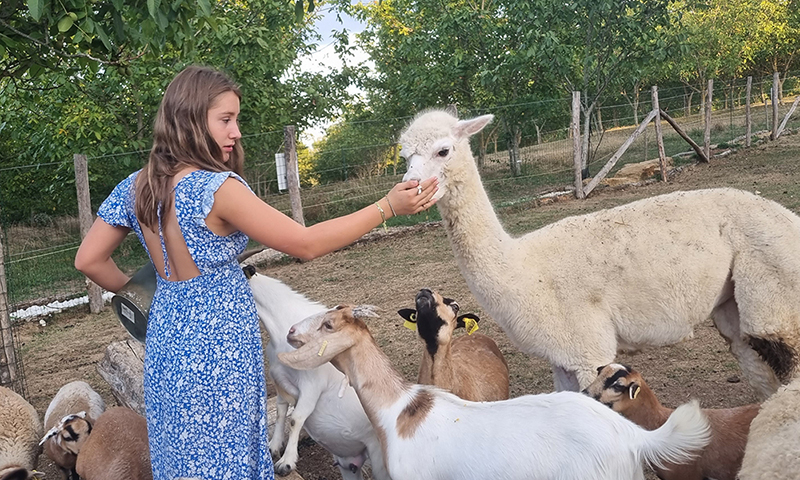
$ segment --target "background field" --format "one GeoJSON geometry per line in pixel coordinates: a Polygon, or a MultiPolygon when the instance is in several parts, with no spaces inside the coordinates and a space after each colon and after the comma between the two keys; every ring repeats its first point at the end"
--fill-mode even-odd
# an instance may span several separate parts
{"type": "MultiPolygon", "coordinates": [[[[511,396],[552,391],[553,386],[548,364],[517,352],[491,318],[482,311],[469,291],[457,268],[444,230],[435,222],[411,228],[399,234],[361,243],[310,262],[301,263],[290,260],[259,266],[261,272],[278,278],[313,299],[331,305],[342,303],[371,303],[383,309],[383,317],[368,324],[378,342],[406,378],[415,378],[421,348],[414,334],[402,327],[395,310],[411,305],[418,288],[431,287],[459,301],[463,311],[475,311],[482,319],[480,331],[496,339],[511,366],[511,396]]],[[[800,176],[797,169],[800,150],[800,135],[788,135],[775,142],[765,143],[723,158],[715,158],[709,165],[685,165],[667,182],[616,190],[608,189],[598,190],[586,201],[567,199],[548,204],[530,201],[498,208],[498,216],[512,234],[521,234],[569,215],[581,214],[672,191],[725,186],[755,191],[800,213],[800,176]]],[[[47,318],[45,328],[34,321],[25,323],[19,330],[29,398],[42,415],[49,401],[61,385],[76,379],[85,379],[103,395],[110,406],[115,403],[106,384],[97,373],[95,366],[110,341],[128,338],[109,309],[98,315],[90,315],[87,308],[79,308],[47,318]]],[[[736,362],[710,322],[705,322],[695,329],[695,338],[679,345],[619,355],[619,360],[641,371],[664,404],[673,407],[694,397],[705,407],[729,407],[753,402],[756,398],[743,380],[736,362]]],[[[331,458],[311,442],[305,442],[301,451],[300,473],[306,480],[339,479],[338,472],[330,466],[331,458]]],[[[43,455],[39,467],[51,478],[59,478],[54,468],[43,455]]],[[[653,251],[654,262],[659,252],[653,251]]]]}

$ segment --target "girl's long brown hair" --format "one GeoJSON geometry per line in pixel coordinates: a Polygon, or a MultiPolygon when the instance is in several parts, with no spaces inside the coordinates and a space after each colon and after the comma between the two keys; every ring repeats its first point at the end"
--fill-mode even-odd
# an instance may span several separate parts
{"type": "Polygon", "coordinates": [[[241,99],[241,93],[237,85],[223,73],[207,67],[190,66],[178,74],[168,86],[157,113],[154,126],[153,143],[148,162],[136,179],[135,200],[135,213],[140,223],[152,231],[157,231],[159,204],[164,213],[171,208],[174,197],[171,186],[173,176],[187,166],[215,172],[230,171],[242,175],[244,155],[241,144],[237,141],[227,163],[223,161],[223,152],[208,130],[208,112],[219,95],[231,91],[241,99]]]}

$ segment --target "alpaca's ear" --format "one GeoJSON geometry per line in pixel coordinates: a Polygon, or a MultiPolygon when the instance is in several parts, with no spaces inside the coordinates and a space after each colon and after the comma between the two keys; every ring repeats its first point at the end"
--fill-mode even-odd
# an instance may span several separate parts
{"type": "Polygon", "coordinates": [[[458,121],[454,128],[454,136],[459,139],[463,138],[467,138],[479,132],[489,123],[493,120],[494,116],[489,114],[467,120],[458,121]]]}
{"type": "Polygon", "coordinates": [[[329,361],[337,355],[353,345],[352,339],[344,334],[330,334],[324,338],[315,339],[295,350],[290,352],[279,353],[278,358],[281,362],[290,367],[299,370],[309,370],[317,367],[329,361]]]}

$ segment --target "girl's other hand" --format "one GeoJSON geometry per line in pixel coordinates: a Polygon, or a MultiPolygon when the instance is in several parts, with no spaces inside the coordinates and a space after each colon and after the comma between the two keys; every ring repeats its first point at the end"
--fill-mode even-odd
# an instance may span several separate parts
{"type": "Polygon", "coordinates": [[[422,182],[415,180],[411,180],[396,184],[387,195],[387,197],[397,215],[409,215],[418,213],[429,208],[437,202],[432,198],[438,189],[438,178],[434,176],[422,182]]]}

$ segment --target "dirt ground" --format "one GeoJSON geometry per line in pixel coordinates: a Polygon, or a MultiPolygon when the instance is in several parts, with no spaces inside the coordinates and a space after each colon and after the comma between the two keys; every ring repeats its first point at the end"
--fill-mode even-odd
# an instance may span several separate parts
{"type": "MultiPolygon", "coordinates": [[[[330,305],[345,303],[369,303],[381,308],[384,316],[368,323],[372,334],[400,372],[410,380],[415,380],[421,346],[414,333],[404,328],[396,310],[412,305],[415,294],[422,287],[432,288],[458,301],[463,312],[474,311],[481,317],[480,331],[496,339],[509,364],[512,396],[552,391],[553,385],[549,365],[540,359],[528,357],[516,350],[492,319],[482,311],[459,272],[443,228],[433,223],[374,241],[361,243],[310,262],[284,261],[258,267],[260,272],[276,277],[312,299],[330,305]]],[[[566,199],[543,205],[532,202],[498,210],[498,217],[512,234],[521,234],[566,216],[584,213],[667,192],[718,186],[728,186],[755,191],[786,206],[796,212],[800,211],[800,177],[799,172],[800,136],[793,135],[704,164],[684,167],[666,183],[654,183],[637,187],[598,190],[586,201],[566,199]]],[[[99,315],[90,315],[85,307],[47,318],[45,328],[34,321],[27,322],[19,329],[29,400],[43,414],[51,398],[63,384],[78,379],[88,381],[112,406],[116,403],[109,388],[95,369],[108,343],[128,337],[109,309],[99,315]]],[[[707,408],[736,406],[754,402],[755,396],[742,377],[736,361],[711,323],[707,321],[697,327],[694,338],[678,345],[619,355],[618,360],[639,370],[665,405],[676,406],[696,397],[707,408]]],[[[341,478],[329,455],[308,439],[301,446],[298,470],[305,480],[332,480],[341,478]]],[[[50,478],[61,478],[48,458],[41,456],[39,468],[50,478]]]]}

